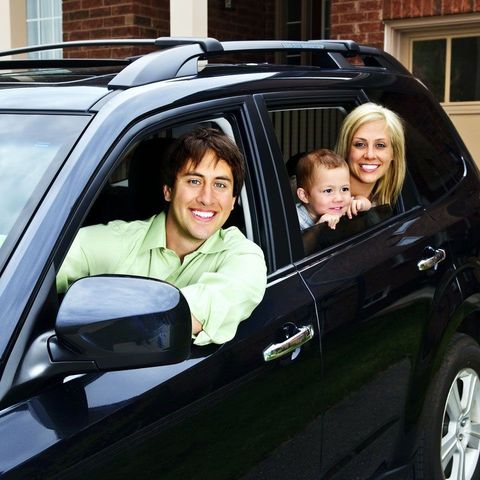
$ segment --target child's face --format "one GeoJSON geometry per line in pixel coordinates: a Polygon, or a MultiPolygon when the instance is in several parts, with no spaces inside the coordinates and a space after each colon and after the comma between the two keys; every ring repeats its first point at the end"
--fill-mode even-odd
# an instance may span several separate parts
{"type": "Polygon", "coordinates": [[[305,203],[308,210],[315,216],[320,216],[324,214],[329,213],[341,216],[345,214],[351,202],[350,183],[350,175],[348,167],[342,167],[330,169],[320,166],[315,168],[311,186],[308,190],[303,190],[304,195],[298,194],[303,203],[305,203]]]}

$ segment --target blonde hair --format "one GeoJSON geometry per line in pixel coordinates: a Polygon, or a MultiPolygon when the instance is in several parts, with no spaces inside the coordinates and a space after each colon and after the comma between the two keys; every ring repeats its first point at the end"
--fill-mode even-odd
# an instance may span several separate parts
{"type": "Polygon", "coordinates": [[[383,177],[378,180],[373,189],[370,200],[379,204],[393,204],[398,197],[402,188],[406,172],[405,149],[405,138],[403,122],[401,118],[395,113],[387,108],[377,104],[369,102],[361,105],[352,110],[345,118],[341,126],[335,149],[338,154],[348,159],[353,138],[358,129],[365,124],[379,120],[384,122],[391,141],[393,153],[393,161],[383,177]]]}
{"type": "Polygon", "coordinates": [[[302,156],[298,161],[296,168],[296,175],[297,187],[302,188],[305,190],[310,190],[313,179],[313,175],[315,168],[321,166],[328,169],[341,168],[348,168],[347,162],[339,155],[333,151],[328,149],[318,149],[309,152],[302,156]]]}

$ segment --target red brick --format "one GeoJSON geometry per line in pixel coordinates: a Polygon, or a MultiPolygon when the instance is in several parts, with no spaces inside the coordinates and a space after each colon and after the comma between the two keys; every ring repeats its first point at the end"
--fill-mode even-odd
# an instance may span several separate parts
{"type": "Polygon", "coordinates": [[[421,17],[422,15],[422,4],[417,1],[413,1],[412,3],[411,1],[410,12],[410,16],[413,17],[421,17]]]}
{"type": "Polygon", "coordinates": [[[139,26],[150,26],[151,24],[151,18],[143,16],[135,15],[134,15],[132,21],[133,19],[132,23],[139,26]]]}
{"type": "Polygon", "coordinates": [[[366,12],[358,13],[352,12],[354,13],[346,13],[338,15],[339,19],[337,23],[341,24],[350,23],[356,23],[364,21],[366,18],[366,12]]]}
{"type": "Polygon", "coordinates": [[[125,17],[123,16],[109,16],[111,17],[104,18],[104,26],[107,27],[112,27],[121,25],[125,25],[125,17]]]}
{"type": "Polygon", "coordinates": [[[356,2],[340,2],[336,1],[338,2],[333,2],[331,6],[331,13],[339,13],[347,11],[358,11],[358,7],[356,2]]]}
{"type": "Polygon", "coordinates": [[[106,5],[119,5],[129,3],[132,1],[130,0],[103,0],[103,3],[106,5]]]}
{"type": "Polygon", "coordinates": [[[377,23],[359,23],[358,26],[359,32],[361,33],[378,32],[380,28],[380,24],[379,22],[377,23]]]}
{"type": "Polygon", "coordinates": [[[97,29],[94,33],[94,38],[100,38],[105,39],[112,38],[113,36],[113,29],[111,28],[105,28],[105,27],[101,29],[97,29]]]}
{"type": "Polygon", "coordinates": [[[103,0],[81,0],[81,8],[87,10],[91,8],[99,7],[103,6],[103,0]]]}
{"type": "Polygon", "coordinates": [[[398,1],[393,1],[392,6],[391,19],[395,19],[402,18],[402,3],[398,1]]]}
{"type": "Polygon", "coordinates": [[[434,0],[422,0],[422,3],[421,16],[431,16],[435,13],[433,13],[434,9],[434,0]]]}
{"type": "Polygon", "coordinates": [[[111,16],[111,8],[109,7],[101,7],[99,8],[91,8],[89,11],[89,16],[90,18],[109,17],[111,16]]]}
{"type": "Polygon", "coordinates": [[[72,21],[76,20],[80,20],[88,18],[89,14],[87,10],[80,10],[76,11],[73,11],[67,14],[67,20],[72,21]]]}
{"type": "Polygon", "coordinates": [[[82,30],[86,30],[87,31],[93,29],[98,29],[103,27],[104,25],[103,19],[88,19],[83,21],[82,20],[81,26],[82,30]]]}
{"type": "Polygon", "coordinates": [[[378,48],[383,48],[384,36],[384,31],[382,30],[383,31],[369,33],[367,36],[368,40],[367,40],[370,45],[375,46],[378,48]]]}
{"type": "Polygon", "coordinates": [[[112,27],[111,31],[114,38],[129,38],[136,37],[138,34],[138,28],[134,26],[125,26],[123,27],[112,27]]]}
{"type": "Polygon", "coordinates": [[[392,4],[392,2],[395,0],[384,0],[383,13],[383,18],[385,19],[389,19],[391,18],[392,4]]]}
{"type": "Polygon", "coordinates": [[[126,4],[124,5],[115,5],[111,7],[113,16],[114,15],[123,15],[127,14],[136,13],[135,12],[137,8],[135,4],[126,4]]]}
{"type": "Polygon", "coordinates": [[[358,3],[358,7],[359,11],[363,11],[380,10],[382,9],[382,2],[379,0],[360,0],[358,3]]]}
{"type": "Polygon", "coordinates": [[[332,33],[336,35],[344,36],[348,36],[352,34],[356,34],[359,32],[357,24],[348,24],[344,25],[340,24],[338,25],[332,26],[332,33]]]}
{"type": "Polygon", "coordinates": [[[76,31],[72,31],[69,36],[71,41],[85,40],[89,39],[89,33],[88,31],[84,31],[78,30],[76,31]]]}
{"type": "Polygon", "coordinates": [[[365,20],[370,21],[377,21],[381,22],[383,19],[383,13],[380,9],[380,11],[377,11],[367,12],[365,16],[365,20]]]}
{"type": "Polygon", "coordinates": [[[81,4],[80,0],[63,0],[62,5],[62,9],[63,13],[69,12],[82,9],[81,8],[81,4]]]}

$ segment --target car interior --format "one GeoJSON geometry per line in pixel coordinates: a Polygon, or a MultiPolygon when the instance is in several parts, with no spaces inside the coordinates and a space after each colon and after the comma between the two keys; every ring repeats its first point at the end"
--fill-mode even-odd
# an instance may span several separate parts
{"type": "MultiPolygon", "coordinates": [[[[164,163],[178,138],[185,132],[200,126],[207,126],[227,133],[230,137],[234,138],[232,129],[229,122],[222,117],[217,119],[161,130],[142,139],[126,152],[119,164],[99,194],[95,202],[84,221],[83,226],[105,223],[115,220],[133,221],[146,219],[167,209],[169,204],[164,200],[162,188],[162,171],[164,163]]],[[[253,238],[251,223],[248,214],[248,198],[244,186],[231,214],[224,227],[237,226],[249,239],[253,238]]]]}

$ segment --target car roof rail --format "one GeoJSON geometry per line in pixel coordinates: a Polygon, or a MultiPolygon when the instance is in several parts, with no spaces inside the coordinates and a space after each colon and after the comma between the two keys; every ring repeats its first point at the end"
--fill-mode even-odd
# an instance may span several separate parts
{"type": "Polygon", "coordinates": [[[127,65],[138,57],[126,58],[61,58],[39,59],[26,58],[16,59],[2,59],[2,57],[9,57],[27,53],[41,52],[58,49],[88,47],[108,46],[112,47],[125,46],[151,46],[155,47],[155,39],[103,39],[98,40],[87,40],[63,42],[16,48],[0,51],[0,70],[31,69],[75,68],[104,67],[123,66],[127,65]]]}
{"type": "Polygon", "coordinates": [[[323,53],[324,61],[323,68],[350,69],[359,67],[348,60],[356,56],[365,57],[365,62],[360,66],[368,68],[390,69],[398,72],[405,73],[405,68],[396,60],[388,54],[378,49],[372,47],[362,46],[351,40],[319,40],[297,41],[268,40],[262,41],[232,41],[220,42],[213,38],[191,38],[161,37],[155,40],[155,44],[166,48],[160,51],[146,54],[118,73],[109,83],[109,89],[122,89],[185,76],[192,76],[198,74],[198,60],[205,60],[223,54],[259,52],[276,52],[287,51],[323,53]]]}
{"type": "Polygon", "coordinates": [[[12,56],[20,54],[38,52],[57,49],[102,46],[155,46],[155,39],[101,39],[97,40],[87,40],[62,42],[24,47],[9,49],[0,51],[0,57],[12,56]]]}

